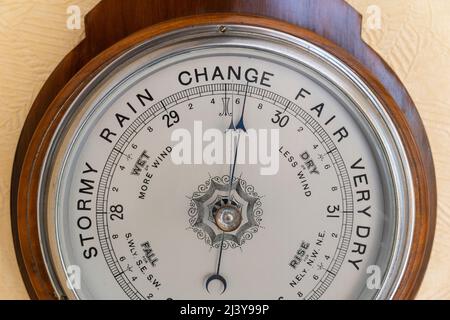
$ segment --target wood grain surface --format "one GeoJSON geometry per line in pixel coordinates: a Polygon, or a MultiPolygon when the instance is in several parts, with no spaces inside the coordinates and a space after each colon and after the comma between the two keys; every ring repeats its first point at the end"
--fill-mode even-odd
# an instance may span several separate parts
{"type": "MultiPolygon", "coordinates": [[[[15,145],[24,119],[34,97],[48,74],[70,49],[70,45],[76,44],[81,35],[80,31],[70,31],[65,28],[66,12],[69,2],[61,1],[56,5],[50,5],[45,1],[0,1],[0,83],[0,133],[2,137],[0,144],[0,202],[1,235],[0,252],[0,298],[25,298],[26,294],[21,284],[14,258],[9,227],[9,181],[15,145]],[[37,70],[37,66],[41,67],[47,56],[49,70],[37,70]],[[36,48],[41,48],[49,52],[37,52],[33,48],[33,40],[36,48]],[[68,45],[69,49],[57,48],[60,44],[68,45]],[[34,25],[23,28],[34,18],[34,25]],[[50,24],[40,32],[42,25],[50,24]],[[28,4],[28,10],[22,10],[28,4]],[[52,28],[61,32],[52,32],[52,28]],[[61,57],[56,56],[61,51],[61,57]],[[30,86],[35,86],[32,91],[30,86]],[[8,17],[12,22],[8,22],[8,17]]],[[[383,8],[384,1],[351,1],[362,13],[369,8],[372,15],[375,3],[383,16],[381,30],[366,29],[363,35],[372,43],[382,45],[384,36],[392,31],[387,25],[389,16],[396,23],[403,20],[395,36],[397,40],[390,47],[391,60],[382,55],[400,75],[410,91],[420,110],[429,131],[437,166],[438,186],[442,190],[437,152],[434,146],[434,140],[431,132],[435,123],[429,123],[419,102],[405,80],[414,69],[423,67],[416,62],[421,52],[428,50],[432,45],[443,45],[438,39],[427,41],[429,34],[420,35],[424,26],[416,27],[427,8],[432,11],[431,3],[424,9],[422,5],[426,0],[412,5],[411,1],[398,1],[383,8]],[[397,19],[389,15],[389,8],[396,6],[403,3],[397,19]],[[409,20],[403,21],[405,13],[413,17],[409,20]],[[396,62],[402,70],[404,74],[396,70],[396,62]],[[419,40],[413,41],[416,34],[419,40]],[[404,39],[410,37],[409,41],[404,39]]],[[[439,226],[442,222],[441,215],[445,215],[446,210],[440,210],[438,229],[435,248],[427,277],[420,295],[421,298],[448,298],[448,265],[441,261],[435,267],[437,271],[433,270],[436,253],[439,249],[438,240],[447,234],[439,226]],[[437,275],[441,286],[437,294],[435,284],[431,284],[428,292],[426,288],[428,279],[437,275]]],[[[437,91],[436,81],[442,79],[435,70],[443,71],[442,66],[434,66],[434,74],[424,74],[422,79],[411,79],[415,83],[434,81],[434,86],[429,88],[437,91]]],[[[448,107],[443,104],[440,109],[440,120],[445,114],[448,120],[448,107]]],[[[95,1],[79,1],[81,7],[91,7],[95,1]]],[[[445,90],[444,86],[450,82],[439,83],[441,89],[445,90]]],[[[435,26],[431,23],[429,27],[434,35],[435,26]]],[[[446,24],[445,15],[440,23],[446,24]]],[[[448,224],[448,218],[444,219],[444,224],[448,224]]],[[[443,246],[444,255],[448,248],[443,246]]],[[[449,28],[439,29],[441,33],[449,28]]],[[[438,12],[441,16],[445,10],[438,12]]],[[[77,4],[76,0],[69,3],[77,4]]],[[[447,47],[446,58],[449,56],[447,47]]],[[[438,59],[429,58],[434,62],[438,59]]],[[[435,21],[434,17],[428,21],[435,21]]],[[[445,145],[441,148],[446,151],[445,145]]],[[[440,209],[442,202],[440,198],[440,209]]]]}

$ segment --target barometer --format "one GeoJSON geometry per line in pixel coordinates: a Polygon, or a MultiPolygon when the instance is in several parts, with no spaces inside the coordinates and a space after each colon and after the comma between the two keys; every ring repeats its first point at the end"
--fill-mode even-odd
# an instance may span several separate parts
{"type": "MultiPolygon", "coordinates": [[[[420,283],[429,254],[434,229],[435,191],[433,167],[427,139],[413,104],[395,76],[362,42],[352,23],[341,25],[353,13],[342,1],[300,1],[267,1],[265,9],[256,0],[253,7],[241,8],[233,1],[225,1],[225,9],[215,2],[193,1],[192,6],[176,8],[158,1],[165,9],[138,1],[127,1],[122,10],[131,30],[139,29],[133,19],[156,10],[167,12],[169,17],[142,18],[141,30],[126,37],[113,23],[107,25],[123,38],[97,56],[92,53],[72,54],[66,62],[83,61],[84,66],[73,70],[62,63],[41,95],[49,94],[48,105],[39,97],[25,126],[16,159],[12,207],[17,254],[30,295],[35,298],[80,299],[379,299],[412,298],[420,283]],[[340,31],[356,46],[343,49],[332,42],[340,31]],[[326,17],[307,24],[305,16],[326,17]],[[281,19],[286,12],[299,17],[281,19]]],[[[87,34],[91,47],[103,49],[101,44],[94,44],[91,28],[87,34]]],[[[99,6],[112,6],[112,2],[104,1],[99,6]]],[[[92,15],[88,27],[95,25],[92,15]]]]}

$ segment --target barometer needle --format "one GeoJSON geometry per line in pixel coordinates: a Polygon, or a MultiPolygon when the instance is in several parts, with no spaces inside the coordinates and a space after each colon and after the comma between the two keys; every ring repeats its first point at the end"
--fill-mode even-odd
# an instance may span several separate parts
{"type": "Polygon", "coordinates": [[[246,129],[244,123],[244,115],[246,106],[246,102],[248,91],[248,81],[245,88],[245,92],[242,110],[241,114],[240,119],[236,127],[234,127],[233,121],[233,117],[232,120],[232,125],[234,128],[234,130],[238,132],[238,136],[237,141],[234,152],[234,158],[230,168],[230,177],[229,196],[229,200],[231,203],[231,199],[230,199],[232,187],[233,182],[235,173],[237,158],[238,151],[240,139],[240,134],[239,129],[246,133],[246,129]]]}
{"type": "Polygon", "coordinates": [[[212,281],[217,280],[221,282],[223,286],[223,289],[221,293],[222,294],[226,291],[227,287],[227,283],[225,278],[224,277],[220,275],[220,269],[222,256],[224,239],[225,232],[222,232],[222,237],[220,245],[219,257],[217,266],[216,273],[212,275],[207,279],[206,284],[206,289],[209,294],[209,285],[212,281]]]}
{"type": "MultiPolygon", "coordinates": [[[[230,178],[228,198],[229,204],[231,204],[231,194],[234,177],[235,173],[240,137],[240,130],[246,133],[246,129],[244,123],[244,116],[248,91],[248,81],[245,88],[245,93],[241,115],[237,126],[234,125],[233,117],[234,111],[234,101],[233,103],[233,107],[230,124],[228,130],[230,130],[238,132],[237,142],[234,151],[233,160],[230,166],[230,178]]],[[[220,245],[218,262],[217,265],[216,273],[207,278],[206,285],[206,289],[209,294],[209,285],[212,281],[217,280],[221,282],[223,286],[222,294],[226,291],[227,285],[226,279],[220,275],[220,270],[224,245],[225,231],[223,231],[220,245]]],[[[225,98],[226,96],[226,85],[225,87],[225,98]]]]}
{"type": "Polygon", "coordinates": [[[246,106],[246,102],[248,91],[248,81],[245,88],[245,93],[244,98],[242,110],[241,114],[240,119],[236,127],[236,130],[241,130],[244,132],[246,132],[246,129],[244,123],[244,115],[246,106]]]}

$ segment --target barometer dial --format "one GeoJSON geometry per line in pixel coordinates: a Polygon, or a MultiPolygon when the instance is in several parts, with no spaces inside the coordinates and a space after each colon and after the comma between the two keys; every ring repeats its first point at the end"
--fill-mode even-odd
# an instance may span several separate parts
{"type": "Polygon", "coordinates": [[[210,25],[178,30],[143,42],[111,61],[73,97],[47,149],[39,183],[39,229],[45,260],[53,286],[60,297],[91,299],[350,299],[392,298],[400,284],[410,251],[415,217],[413,179],[404,145],[385,107],[362,79],[336,57],[307,41],[265,28],[231,24],[222,26],[210,25]]]}

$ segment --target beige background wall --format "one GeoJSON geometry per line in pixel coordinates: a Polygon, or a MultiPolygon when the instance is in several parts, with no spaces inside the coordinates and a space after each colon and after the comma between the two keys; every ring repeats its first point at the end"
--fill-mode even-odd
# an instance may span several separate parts
{"type": "MultiPolygon", "coordinates": [[[[429,299],[450,299],[450,93],[450,0],[347,0],[365,16],[363,36],[397,72],[412,96],[425,123],[433,150],[438,180],[438,221],[434,246],[430,264],[418,298],[429,299]],[[369,9],[374,4],[381,9],[381,30],[367,28],[367,19],[373,11],[369,9]]],[[[9,209],[9,190],[12,164],[16,145],[27,112],[45,80],[58,63],[83,37],[83,30],[70,30],[66,29],[67,7],[74,4],[79,5],[84,16],[99,0],[0,0],[0,299],[26,299],[27,294],[22,284],[14,254],[10,228],[9,209]]]]}

